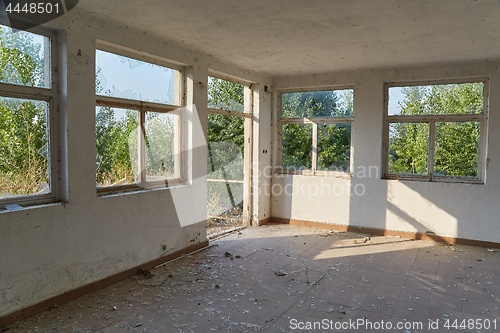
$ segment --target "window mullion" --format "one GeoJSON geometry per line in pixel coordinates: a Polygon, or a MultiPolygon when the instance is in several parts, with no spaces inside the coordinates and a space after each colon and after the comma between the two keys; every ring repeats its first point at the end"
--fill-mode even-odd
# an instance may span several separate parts
{"type": "Polygon", "coordinates": [[[139,127],[138,144],[138,160],[139,182],[142,188],[146,186],[146,125],[146,113],[144,108],[141,108],[140,111],[139,127]]]}
{"type": "Polygon", "coordinates": [[[47,114],[48,120],[47,120],[49,144],[49,151],[48,166],[50,171],[49,184],[53,198],[56,200],[67,199],[68,193],[65,189],[67,188],[67,178],[62,176],[62,165],[61,161],[63,157],[61,153],[63,150],[61,146],[64,144],[64,137],[60,136],[61,132],[60,127],[62,123],[62,116],[59,112],[59,104],[61,101],[58,95],[60,78],[59,69],[59,60],[58,43],[56,37],[52,37],[48,39],[44,39],[44,54],[50,54],[44,59],[45,81],[45,87],[51,90],[52,95],[48,103],[49,110],[47,114]],[[60,182],[55,180],[60,178],[60,182]]]}
{"type": "Polygon", "coordinates": [[[484,119],[479,122],[479,145],[478,150],[479,152],[477,169],[478,167],[478,178],[485,181],[485,175],[486,169],[488,165],[487,158],[487,153],[486,149],[487,145],[486,141],[487,135],[487,131],[486,120],[484,119]]]}
{"type": "Polygon", "coordinates": [[[318,137],[317,133],[318,129],[317,128],[318,124],[315,122],[311,125],[313,126],[312,131],[312,172],[315,173],[317,169],[317,159],[318,137]]]}
{"type": "Polygon", "coordinates": [[[435,146],[435,141],[436,135],[435,126],[435,122],[436,121],[432,120],[429,123],[429,140],[428,147],[429,145],[428,160],[428,174],[430,178],[431,179],[432,179],[434,172],[434,166],[435,146]]]}

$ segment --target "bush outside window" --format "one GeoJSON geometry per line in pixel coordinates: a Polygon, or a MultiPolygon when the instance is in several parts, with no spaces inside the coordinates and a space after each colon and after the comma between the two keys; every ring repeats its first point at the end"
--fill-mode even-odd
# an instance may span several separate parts
{"type": "Polygon", "coordinates": [[[230,226],[244,225],[245,208],[248,210],[251,195],[248,176],[250,174],[251,160],[250,150],[252,118],[250,97],[252,92],[249,84],[243,84],[235,80],[208,76],[208,118],[207,135],[208,153],[207,168],[208,172],[207,185],[207,208],[208,216],[207,225],[209,229],[219,227],[223,225],[230,226]]]}
{"type": "Polygon", "coordinates": [[[486,108],[487,102],[486,85],[484,81],[477,82],[455,83],[402,86],[387,86],[388,108],[386,119],[386,136],[385,177],[391,179],[416,179],[432,181],[460,181],[481,182],[484,176],[484,169],[487,116],[486,108]]]}
{"type": "Polygon", "coordinates": [[[0,208],[17,209],[26,204],[45,203],[58,199],[58,185],[55,181],[58,171],[56,142],[52,139],[57,136],[57,122],[56,118],[57,102],[57,77],[55,77],[57,60],[55,56],[54,46],[55,36],[16,30],[0,24],[0,208]]]}
{"type": "Polygon", "coordinates": [[[182,105],[181,98],[182,82],[180,70],[97,49],[96,54],[96,181],[99,191],[131,190],[139,188],[161,187],[181,182],[181,136],[180,129],[182,116],[179,109],[182,105]]]}
{"type": "Polygon", "coordinates": [[[305,91],[295,92],[282,92],[281,97],[281,106],[279,124],[281,145],[281,167],[283,172],[288,173],[314,174],[326,172],[350,174],[351,137],[353,117],[353,89],[340,89],[338,90],[305,91]]]}

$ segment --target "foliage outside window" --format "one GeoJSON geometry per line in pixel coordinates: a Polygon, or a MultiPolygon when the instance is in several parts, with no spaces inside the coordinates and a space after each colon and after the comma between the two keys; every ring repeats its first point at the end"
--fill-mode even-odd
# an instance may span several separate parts
{"type": "Polygon", "coordinates": [[[219,179],[243,180],[243,171],[244,167],[243,163],[245,151],[245,119],[249,118],[250,114],[244,112],[244,91],[245,87],[241,84],[232,81],[210,76],[208,81],[208,135],[207,139],[208,145],[208,170],[212,177],[219,179]],[[230,170],[227,170],[227,165],[231,165],[230,170]],[[230,161],[239,161],[235,164],[230,161]],[[224,164],[226,170],[222,171],[224,164]]]}
{"type": "Polygon", "coordinates": [[[162,186],[180,181],[181,177],[180,139],[181,107],[180,89],[181,85],[180,72],[174,69],[99,50],[96,50],[96,148],[97,152],[96,171],[96,182],[99,189],[130,189],[162,186]]]}
{"type": "Polygon", "coordinates": [[[0,25],[0,202],[8,209],[15,209],[20,204],[25,204],[48,202],[55,199],[56,191],[54,182],[56,166],[54,155],[54,144],[51,139],[56,131],[54,116],[56,100],[56,80],[52,80],[53,60],[52,38],[31,32],[19,31],[0,25]]]}
{"type": "Polygon", "coordinates": [[[337,172],[350,173],[351,136],[353,116],[353,89],[348,89],[336,90],[309,91],[299,92],[285,92],[281,94],[281,113],[279,121],[281,144],[281,166],[284,172],[300,173],[337,172]]]}
{"type": "Polygon", "coordinates": [[[208,81],[208,135],[207,139],[208,147],[208,158],[207,162],[208,178],[208,199],[207,206],[209,219],[208,224],[223,219],[237,220],[242,223],[244,197],[248,196],[245,192],[245,176],[248,166],[245,162],[245,123],[249,124],[251,120],[251,113],[245,107],[245,91],[248,87],[236,82],[220,78],[209,76],[208,81]]]}
{"type": "Polygon", "coordinates": [[[387,138],[387,161],[385,174],[387,178],[399,178],[420,179],[432,181],[439,180],[478,181],[482,179],[486,126],[485,97],[485,82],[471,82],[469,83],[460,83],[388,87],[388,114],[386,118],[387,138]]]}
{"type": "Polygon", "coordinates": [[[210,76],[208,79],[209,83],[208,92],[208,108],[242,113],[245,112],[244,107],[244,85],[231,81],[210,76]]]}

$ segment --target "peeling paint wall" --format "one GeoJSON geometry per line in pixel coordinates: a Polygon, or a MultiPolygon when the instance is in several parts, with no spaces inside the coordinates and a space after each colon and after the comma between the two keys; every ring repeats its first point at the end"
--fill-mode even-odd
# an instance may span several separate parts
{"type": "MultiPolygon", "coordinates": [[[[282,218],[412,232],[425,233],[430,230],[438,235],[487,241],[500,242],[500,234],[496,232],[500,224],[498,205],[500,197],[500,132],[494,130],[500,126],[500,63],[486,62],[451,64],[395,69],[383,69],[276,78],[276,89],[320,86],[355,85],[354,108],[354,120],[352,141],[353,157],[353,178],[349,179],[331,177],[292,175],[273,175],[272,216],[282,218]],[[384,82],[428,81],[438,79],[453,79],[467,77],[489,77],[489,132],[487,153],[488,161],[486,185],[410,181],[382,180],[382,152],[384,113],[384,82]],[[361,170],[373,167],[380,173],[373,171],[370,176],[363,174],[361,170]],[[290,190],[279,193],[279,187],[286,189],[287,185],[290,190]],[[311,186],[316,190],[307,190],[311,186]]],[[[276,147],[274,153],[276,157],[279,151],[276,147]]]]}
{"type": "MultiPolygon", "coordinates": [[[[187,105],[196,105],[203,129],[206,133],[207,75],[209,68],[264,84],[266,80],[253,72],[222,63],[217,60],[125,25],[120,25],[91,16],[77,9],[49,24],[50,28],[58,31],[63,66],[61,70],[67,72],[67,83],[61,82],[64,120],[62,126],[66,146],[62,146],[63,164],[63,177],[67,177],[67,202],[28,208],[18,211],[0,213],[0,317],[62,293],[153,260],[194,244],[205,242],[206,195],[206,148],[189,151],[187,171],[193,180],[190,184],[173,188],[99,197],[96,192],[95,173],[95,54],[96,39],[143,52],[172,61],[185,64],[187,69],[187,105]],[[180,213],[193,224],[182,228],[177,217],[180,213]],[[173,196],[177,197],[182,204],[174,205],[173,196]]],[[[185,133],[190,145],[204,140],[204,134],[190,126],[185,133]]],[[[258,100],[256,107],[265,107],[258,100]]]]}

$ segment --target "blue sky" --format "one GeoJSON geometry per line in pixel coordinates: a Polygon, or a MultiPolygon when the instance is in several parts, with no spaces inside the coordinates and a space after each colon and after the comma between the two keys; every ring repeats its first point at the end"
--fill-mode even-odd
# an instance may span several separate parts
{"type": "MultiPolygon", "coordinates": [[[[96,65],[102,70],[97,74],[97,79],[104,91],[111,91],[102,94],[131,99],[171,104],[175,104],[174,95],[174,71],[170,69],[156,65],[98,50],[96,53],[96,65]]],[[[389,99],[388,103],[389,115],[399,114],[400,110],[399,103],[404,100],[404,95],[401,87],[391,87],[389,90],[389,99]]]]}
{"type": "Polygon", "coordinates": [[[399,103],[403,101],[404,99],[404,95],[402,91],[402,87],[391,87],[390,86],[388,95],[389,99],[388,104],[389,115],[392,115],[399,114],[401,109],[399,105],[399,103]]]}
{"type": "Polygon", "coordinates": [[[130,99],[171,104],[175,104],[174,93],[174,71],[168,68],[125,57],[98,50],[96,53],[96,66],[102,70],[97,74],[97,79],[104,90],[101,94],[130,99]]]}

